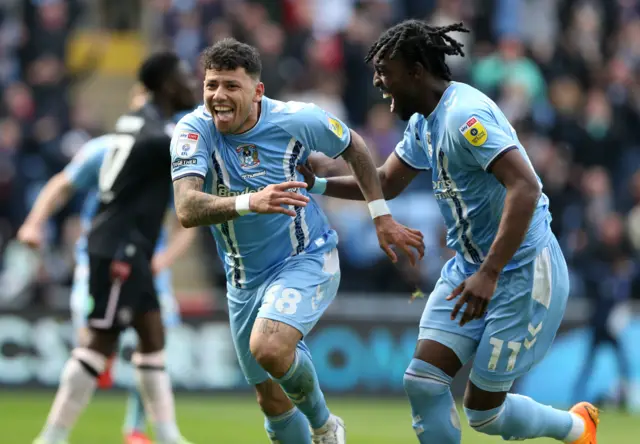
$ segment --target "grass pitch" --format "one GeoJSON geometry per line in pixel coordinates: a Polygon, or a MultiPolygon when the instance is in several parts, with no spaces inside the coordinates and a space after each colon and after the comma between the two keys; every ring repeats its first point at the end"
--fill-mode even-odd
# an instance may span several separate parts
{"type": "MultiPolygon", "coordinates": [[[[252,397],[247,395],[203,395],[193,396],[177,394],[177,407],[180,427],[186,437],[197,444],[267,444],[268,440],[263,429],[263,417],[252,397]]],[[[416,444],[417,440],[412,430],[408,404],[404,399],[346,398],[328,396],[330,408],[346,421],[348,444],[416,444]]],[[[41,428],[49,409],[54,392],[38,392],[4,391],[0,396],[0,443],[5,444],[30,444],[41,428]]],[[[124,411],[125,393],[106,393],[98,392],[89,408],[81,418],[71,437],[70,444],[116,444],[122,442],[120,432],[124,411]]],[[[640,442],[640,418],[610,411],[603,414],[598,438],[601,444],[631,444],[640,442]]],[[[463,444],[495,444],[503,442],[500,438],[484,436],[475,432],[465,425],[463,431],[463,444]]],[[[540,439],[532,442],[537,444],[552,443],[557,441],[540,439]]]]}

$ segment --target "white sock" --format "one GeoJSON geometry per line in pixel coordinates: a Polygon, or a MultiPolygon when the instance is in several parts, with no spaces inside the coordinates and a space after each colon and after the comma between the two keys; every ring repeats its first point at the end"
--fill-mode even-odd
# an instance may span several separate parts
{"type": "Polygon", "coordinates": [[[97,352],[84,348],[77,348],[72,352],[72,356],[67,362],[62,372],[58,390],[41,437],[48,442],[56,442],[66,440],[68,433],[90,401],[96,388],[96,376],[104,370],[106,363],[106,358],[97,352]]]}
{"type": "Polygon", "coordinates": [[[335,419],[334,415],[330,415],[327,421],[321,428],[317,429],[313,429],[313,434],[316,436],[323,435],[330,432],[334,431],[337,425],[335,419]]]}
{"type": "Polygon", "coordinates": [[[170,379],[164,367],[165,361],[163,350],[149,354],[134,353],[132,361],[136,366],[139,387],[146,410],[153,424],[157,441],[164,443],[171,443],[178,442],[181,436],[175,420],[175,404],[170,379]]]}
{"type": "Polygon", "coordinates": [[[581,416],[574,413],[570,413],[573,420],[573,423],[570,431],[565,439],[565,443],[571,443],[579,439],[582,435],[584,433],[585,427],[584,419],[581,416]]]}

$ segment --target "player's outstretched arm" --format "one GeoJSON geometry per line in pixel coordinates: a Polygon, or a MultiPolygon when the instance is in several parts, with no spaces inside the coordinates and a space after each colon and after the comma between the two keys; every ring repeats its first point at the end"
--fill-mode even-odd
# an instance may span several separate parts
{"type": "Polygon", "coordinates": [[[53,176],[45,185],[38,196],[31,210],[17,234],[18,240],[33,248],[40,248],[43,238],[43,226],[47,220],[68,202],[73,195],[75,191],[73,184],[68,175],[63,171],[53,176]]]}
{"type": "Polygon", "coordinates": [[[304,207],[309,202],[309,198],[295,191],[298,189],[307,187],[306,183],[293,181],[270,185],[258,192],[231,197],[219,197],[202,192],[204,181],[201,177],[193,176],[187,176],[174,181],[174,189],[176,213],[182,226],[186,228],[219,224],[249,213],[274,214],[280,213],[295,217],[297,213],[288,206],[304,207]]]}
{"type": "MultiPolygon", "coordinates": [[[[303,175],[311,191],[314,187],[316,180],[326,181],[326,188],[322,194],[333,197],[350,200],[366,200],[358,183],[354,176],[340,176],[325,178],[318,178],[313,174],[316,169],[316,162],[323,162],[324,160],[311,156],[307,166],[300,165],[298,169],[303,175]]],[[[398,196],[411,182],[420,172],[420,170],[414,169],[402,162],[396,154],[392,153],[381,167],[377,168],[378,175],[385,199],[390,200],[398,196]]]]}

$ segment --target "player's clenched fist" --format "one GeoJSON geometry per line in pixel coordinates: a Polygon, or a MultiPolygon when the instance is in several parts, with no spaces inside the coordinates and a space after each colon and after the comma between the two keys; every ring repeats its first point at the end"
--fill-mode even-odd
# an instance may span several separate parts
{"type": "Polygon", "coordinates": [[[301,207],[305,207],[309,201],[309,198],[295,191],[301,188],[307,188],[307,184],[303,182],[291,181],[265,187],[263,190],[250,195],[249,207],[252,212],[265,214],[278,213],[286,214],[295,217],[296,213],[294,209],[289,208],[289,206],[301,207]]]}

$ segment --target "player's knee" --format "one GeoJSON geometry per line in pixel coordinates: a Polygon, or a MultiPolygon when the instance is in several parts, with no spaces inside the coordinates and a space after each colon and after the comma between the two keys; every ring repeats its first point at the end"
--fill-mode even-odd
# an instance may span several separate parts
{"type": "Polygon", "coordinates": [[[502,428],[500,418],[504,410],[502,406],[494,409],[483,411],[470,409],[464,406],[464,410],[467,417],[468,423],[475,431],[485,434],[495,436],[502,435],[502,428]]]}
{"type": "Polygon", "coordinates": [[[135,352],[132,356],[131,362],[139,369],[142,370],[165,370],[165,354],[163,350],[151,353],[145,353],[135,352]]]}
{"type": "Polygon", "coordinates": [[[281,366],[287,359],[292,352],[288,345],[273,339],[268,340],[256,340],[251,343],[251,352],[258,363],[266,370],[271,373],[281,366]]]}
{"type": "MultiPolygon", "coordinates": [[[[105,355],[95,350],[84,347],[77,347],[72,352],[72,357],[79,362],[86,372],[96,377],[103,372],[106,366],[107,358],[105,355]]],[[[65,379],[65,373],[62,374],[62,379],[65,379]]]]}
{"type": "Polygon", "coordinates": [[[405,372],[403,379],[403,386],[409,398],[415,397],[428,398],[440,397],[449,393],[452,378],[441,370],[431,364],[425,362],[414,358],[405,372]]]}
{"type": "Polygon", "coordinates": [[[280,386],[274,380],[269,380],[256,385],[256,397],[262,411],[268,416],[272,417],[281,415],[289,411],[293,408],[293,405],[280,386]]]}

